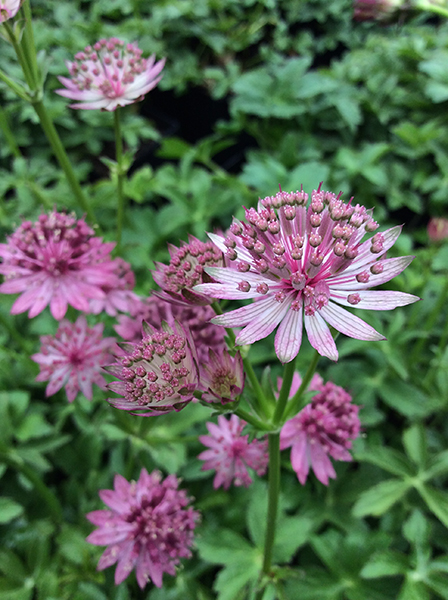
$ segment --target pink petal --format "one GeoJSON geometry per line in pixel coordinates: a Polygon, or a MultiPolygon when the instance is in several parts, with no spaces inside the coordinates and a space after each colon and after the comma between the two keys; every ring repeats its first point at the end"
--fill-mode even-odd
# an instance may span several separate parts
{"type": "Polygon", "coordinates": [[[337,361],[338,357],[337,349],[333,338],[329,329],[324,320],[320,315],[318,311],[312,316],[305,315],[304,319],[305,321],[305,327],[310,344],[318,351],[318,353],[334,361],[337,361]]]}
{"type": "Polygon", "coordinates": [[[271,299],[270,306],[266,308],[263,314],[252,320],[236,337],[236,344],[241,345],[250,344],[266,337],[272,332],[286,315],[290,309],[290,303],[287,298],[281,303],[271,299]]]}
{"type": "MultiPolygon", "coordinates": [[[[380,310],[390,310],[398,307],[407,305],[420,300],[420,298],[411,294],[395,291],[375,291],[368,290],[359,292],[361,299],[361,301],[354,306],[359,309],[380,310]]],[[[347,296],[351,293],[358,293],[356,289],[351,292],[348,291],[342,294],[336,291],[331,293],[331,299],[345,306],[353,306],[347,300],[347,296]]]]}
{"type": "Polygon", "coordinates": [[[377,341],[386,339],[383,335],[378,332],[372,327],[359,318],[332,302],[329,302],[329,304],[321,309],[320,313],[327,322],[338,331],[350,337],[357,339],[369,341],[377,341]]]}
{"type": "Polygon", "coordinates": [[[302,339],[303,319],[303,308],[301,307],[299,311],[290,310],[281,322],[275,338],[275,350],[279,360],[283,363],[289,362],[295,358],[299,351],[302,339]]]}

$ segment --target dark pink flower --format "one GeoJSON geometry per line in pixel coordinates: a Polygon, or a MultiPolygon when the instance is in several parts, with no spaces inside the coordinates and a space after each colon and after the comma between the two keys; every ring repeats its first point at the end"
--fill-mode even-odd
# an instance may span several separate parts
{"type": "Polygon", "coordinates": [[[169,243],[170,264],[156,263],[156,269],[153,273],[153,277],[156,283],[162,288],[163,292],[160,296],[169,301],[183,304],[204,305],[211,304],[213,299],[204,294],[193,291],[193,287],[205,281],[212,281],[204,271],[204,267],[219,267],[223,265],[222,253],[211,241],[203,242],[189,235],[189,242],[181,244],[180,249],[169,243]]]}
{"type": "MultiPolygon", "coordinates": [[[[305,484],[311,466],[318,480],[327,486],[329,478],[337,477],[329,457],[336,460],[345,461],[351,461],[352,457],[348,451],[352,445],[352,441],[358,437],[360,432],[360,423],[358,415],[359,407],[353,404],[351,396],[342,388],[331,382],[324,384],[320,376],[315,376],[308,389],[317,391],[310,404],[306,406],[294,417],[285,423],[280,433],[280,446],[281,450],[291,447],[291,460],[292,466],[301,484],[305,484]]],[[[300,377],[296,372],[290,394],[294,395],[301,383],[300,377]]]]}
{"type": "Polygon", "coordinates": [[[0,255],[3,259],[0,269],[0,273],[5,275],[5,282],[0,285],[0,293],[12,294],[22,293],[12,306],[11,313],[16,314],[29,310],[29,318],[36,317],[49,303],[52,316],[58,320],[63,318],[69,304],[79,311],[89,312],[89,299],[102,299],[106,296],[101,288],[115,281],[114,264],[110,255],[115,243],[103,243],[102,239],[94,236],[94,232],[83,219],[77,220],[75,216],[54,211],[47,214],[42,214],[36,223],[25,221],[8,239],[8,244],[0,244],[0,255]]]}
{"type": "Polygon", "coordinates": [[[245,375],[243,369],[243,363],[241,355],[239,352],[233,357],[225,350],[218,354],[210,349],[208,360],[201,364],[200,373],[200,385],[201,389],[205,390],[202,396],[202,400],[212,403],[220,402],[223,405],[238,399],[244,388],[245,375]]]}
{"type": "Polygon", "coordinates": [[[448,238],[448,219],[440,217],[433,217],[429,222],[427,228],[427,233],[429,238],[431,242],[438,242],[448,238]]]}
{"type": "Polygon", "coordinates": [[[365,234],[378,228],[371,215],[363,206],[343,203],[339,195],[320,190],[312,192],[311,204],[307,207],[308,195],[301,191],[288,193],[280,192],[259,202],[258,209],[246,209],[246,221],[241,222],[235,219],[226,237],[210,234],[211,238],[233,264],[233,268],[205,268],[206,272],[219,283],[205,283],[195,287],[196,291],[215,298],[236,299],[256,299],[254,303],[214,318],[212,322],[227,327],[245,326],[235,339],[238,345],[251,344],[267,336],[278,327],[275,342],[275,349],[280,362],[287,363],[297,355],[301,346],[303,323],[310,343],[320,354],[334,360],[338,358],[337,348],[327,323],[345,335],[361,340],[380,340],[385,338],[372,327],[340,306],[377,310],[388,310],[417,301],[417,296],[396,291],[370,291],[369,288],[385,283],[400,273],[413,260],[413,256],[385,259],[385,253],[393,246],[401,231],[401,227],[395,227],[360,243],[365,234]]]}
{"type": "Polygon", "coordinates": [[[79,102],[69,107],[79,109],[99,109],[113,112],[119,106],[124,106],[142,100],[145,94],[155,87],[163,76],[160,75],[165,63],[165,59],[156,63],[154,54],[149,59],[142,58],[142,51],[133,43],[126,43],[116,38],[98,40],[93,47],[87,46],[85,50],[77,53],[73,62],[66,62],[72,78],[58,77],[59,81],[64,85],[66,89],[55,90],[60,95],[79,102]]]}
{"type": "Polygon", "coordinates": [[[113,260],[115,278],[111,278],[107,285],[102,285],[102,290],[106,296],[100,299],[91,299],[89,303],[90,312],[94,314],[99,314],[104,311],[111,316],[116,316],[119,311],[124,312],[129,312],[139,297],[132,292],[135,285],[135,277],[133,272],[129,263],[118,257],[113,260]]]}
{"type": "Polygon", "coordinates": [[[31,356],[32,360],[39,364],[41,370],[35,381],[49,381],[46,390],[46,397],[54,394],[64,386],[69,402],[73,402],[80,390],[89,401],[92,397],[92,384],[96,384],[102,389],[106,389],[106,383],[101,373],[103,366],[112,360],[112,353],[115,348],[115,338],[111,337],[102,338],[103,324],[98,324],[91,328],[87,324],[85,317],[81,315],[74,324],[64,319],[60,324],[55,336],[47,335],[41,337],[41,348],[40,352],[31,356]]]}
{"type": "Polygon", "coordinates": [[[142,340],[142,322],[145,321],[154,327],[158,328],[163,320],[172,326],[176,320],[191,332],[200,364],[207,363],[210,349],[220,353],[226,346],[224,340],[225,332],[223,328],[209,322],[216,314],[210,306],[186,305],[168,302],[154,295],[147,298],[137,298],[129,304],[129,310],[130,316],[122,315],[117,316],[118,324],[114,328],[119,335],[126,341],[136,342],[142,340]]]}
{"type": "Polygon", "coordinates": [[[218,425],[210,422],[206,423],[210,435],[199,436],[200,442],[209,448],[198,455],[199,459],[205,461],[202,470],[215,470],[216,474],[213,483],[215,489],[221,486],[228,489],[232,483],[236,486],[243,486],[247,487],[253,482],[248,469],[252,469],[260,476],[266,472],[268,461],[267,440],[248,442],[249,435],[241,435],[246,423],[232,413],[229,420],[223,415],[218,416],[218,425]]]}
{"type": "Polygon", "coordinates": [[[0,23],[1,23],[14,17],[17,13],[19,11],[22,0],[0,0],[0,23]]]}
{"type": "Polygon", "coordinates": [[[151,416],[174,410],[179,411],[193,399],[193,394],[198,388],[198,360],[191,334],[176,322],[171,326],[162,322],[162,332],[143,322],[143,339],[138,343],[125,343],[119,344],[126,356],[119,358],[119,362],[104,369],[116,377],[121,381],[110,383],[107,388],[123,397],[110,399],[109,401],[114,407],[142,416],[151,416]]]}
{"type": "Polygon", "coordinates": [[[150,579],[158,588],[162,586],[163,572],[174,576],[180,558],[188,558],[192,555],[190,549],[193,543],[193,532],[199,519],[199,513],[189,506],[191,499],[187,497],[186,492],[178,489],[179,481],[173,474],[162,480],[161,473],[154,471],[149,475],[145,468],[141,470],[139,480],[130,482],[120,475],[114,475],[114,490],[101,490],[98,494],[109,509],[90,512],[85,516],[98,528],[87,537],[88,542],[95,545],[108,546],[98,562],[98,570],[102,570],[116,563],[115,584],[120,585],[135,568],[138,585],[143,589],[150,579]]]}

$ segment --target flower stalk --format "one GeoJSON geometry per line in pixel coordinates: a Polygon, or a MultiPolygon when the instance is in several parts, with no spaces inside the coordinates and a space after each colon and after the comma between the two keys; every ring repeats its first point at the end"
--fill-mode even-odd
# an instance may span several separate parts
{"type": "Polygon", "coordinates": [[[125,204],[125,199],[123,189],[125,170],[123,162],[123,143],[121,131],[120,114],[120,108],[118,105],[114,113],[114,128],[115,136],[116,158],[117,197],[118,202],[117,211],[117,231],[116,236],[117,246],[116,248],[118,253],[120,251],[122,234],[125,204]]]}

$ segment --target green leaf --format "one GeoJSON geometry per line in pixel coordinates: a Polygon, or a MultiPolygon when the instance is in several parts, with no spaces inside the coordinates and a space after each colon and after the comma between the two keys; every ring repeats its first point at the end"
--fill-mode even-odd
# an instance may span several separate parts
{"type": "Polygon", "coordinates": [[[393,474],[399,476],[414,475],[414,470],[412,465],[404,455],[395,449],[379,446],[375,446],[367,450],[355,453],[355,460],[368,463],[373,464],[393,474]]]}
{"type": "Polygon", "coordinates": [[[440,597],[444,599],[448,598],[448,579],[446,574],[430,574],[425,580],[426,585],[440,596],[440,597]]]}
{"type": "Polygon", "coordinates": [[[403,525],[403,533],[406,539],[414,545],[425,546],[428,542],[429,528],[428,523],[424,516],[417,508],[403,525]]]}
{"type": "Polygon", "coordinates": [[[219,529],[217,530],[208,530],[202,536],[196,539],[196,545],[203,560],[217,564],[226,564],[239,563],[244,556],[254,554],[255,550],[244,537],[228,529],[219,529]]]}
{"type": "Polygon", "coordinates": [[[408,576],[401,590],[397,600],[431,600],[431,597],[429,591],[423,582],[415,580],[408,576]]]}
{"type": "Polygon", "coordinates": [[[371,579],[402,574],[405,574],[409,568],[408,560],[407,556],[398,552],[390,550],[387,550],[376,554],[367,562],[361,571],[360,576],[366,579],[371,579]]]}
{"type": "Polygon", "coordinates": [[[425,465],[427,458],[426,431],[422,423],[416,423],[403,433],[403,444],[409,458],[420,467],[425,465]]]}
{"type": "Polygon", "coordinates": [[[405,481],[397,479],[389,479],[374,486],[361,494],[353,509],[354,516],[361,517],[367,515],[372,515],[379,516],[385,512],[403,497],[410,488],[411,484],[405,481]]]}
{"type": "Polygon", "coordinates": [[[397,378],[388,378],[384,385],[378,389],[378,392],[384,402],[389,406],[400,413],[409,418],[421,418],[428,415],[442,406],[444,402],[443,399],[434,400],[426,396],[420,389],[409,383],[403,381],[397,378]]]}
{"type": "Polygon", "coordinates": [[[219,573],[214,584],[214,589],[218,592],[218,596],[217,600],[234,600],[241,598],[240,593],[248,583],[256,583],[258,579],[262,564],[262,558],[260,554],[259,560],[250,560],[255,558],[255,554],[251,557],[246,555],[245,557],[240,559],[239,563],[234,563],[223,568],[219,573]]]}
{"type": "Polygon", "coordinates": [[[0,523],[4,524],[9,522],[16,518],[22,514],[24,510],[23,506],[18,503],[10,498],[6,497],[0,497],[0,523]]]}
{"type": "Polygon", "coordinates": [[[430,510],[448,529],[448,494],[427,485],[422,484],[417,489],[430,510]]]}
{"type": "Polygon", "coordinates": [[[0,552],[0,570],[6,577],[12,581],[22,585],[24,580],[27,576],[25,568],[21,560],[15,553],[10,550],[6,549],[2,549],[0,552]]]}

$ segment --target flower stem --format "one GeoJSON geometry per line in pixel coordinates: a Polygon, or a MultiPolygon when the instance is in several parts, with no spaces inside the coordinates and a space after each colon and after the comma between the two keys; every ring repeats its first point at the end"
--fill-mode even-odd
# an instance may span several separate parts
{"type": "Polygon", "coordinates": [[[268,510],[267,519],[267,525],[265,539],[263,564],[262,569],[262,574],[269,575],[271,569],[273,549],[275,537],[279,494],[280,488],[280,435],[278,432],[268,434],[269,454],[268,510]]]}
{"type": "Polygon", "coordinates": [[[295,369],[296,357],[293,360],[285,365],[284,370],[282,385],[279,395],[274,414],[273,421],[275,425],[279,424],[283,416],[288,399],[291,387],[293,377],[295,369]]]}
{"type": "Polygon", "coordinates": [[[251,425],[258,430],[265,431],[271,431],[271,426],[255,417],[251,414],[245,410],[241,408],[237,408],[233,413],[251,425]]]}
{"type": "Polygon", "coordinates": [[[421,10],[427,10],[433,12],[442,16],[448,17],[448,9],[438,6],[430,1],[429,2],[425,0],[420,0],[415,3],[414,8],[417,8],[421,10]]]}
{"type": "Polygon", "coordinates": [[[56,129],[41,100],[32,103],[35,111],[39,118],[43,130],[61,167],[74,194],[81,209],[86,213],[88,218],[91,223],[96,224],[95,216],[86,199],[79,183],[73,169],[56,129]]]}
{"type": "Polygon", "coordinates": [[[114,113],[114,120],[115,142],[116,152],[117,174],[116,172],[117,180],[117,196],[118,200],[117,215],[117,235],[116,233],[117,251],[119,252],[121,244],[123,222],[124,216],[125,200],[123,192],[124,175],[123,164],[123,144],[121,132],[120,115],[120,108],[118,105],[114,113]]]}
{"type": "Polygon", "coordinates": [[[30,90],[35,91],[35,83],[32,71],[31,72],[30,66],[25,56],[22,48],[17,39],[12,27],[8,21],[5,21],[3,24],[4,28],[17,56],[19,63],[21,67],[27,84],[30,90]]]}
{"type": "Polygon", "coordinates": [[[320,354],[315,350],[314,356],[304,377],[298,390],[294,396],[288,404],[285,415],[286,421],[296,415],[302,407],[302,398],[304,393],[307,389],[316,370],[318,362],[320,358],[320,354]]]}
{"type": "Polygon", "coordinates": [[[22,46],[26,62],[28,64],[33,83],[33,89],[37,89],[39,86],[39,71],[37,63],[37,58],[34,40],[30,2],[29,0],[24,0],[22,6],[25,17],[25,26],[22,41],[22,46]]]}
{"type": "Polygon", "coordinates": [[[21,158],[22,155],[19,148],[14,136],[9,125],[8,119],[6,114],[0,105],[0,127],[7,142],[11,151],[12,155],[16,158],[21,158]]]}

